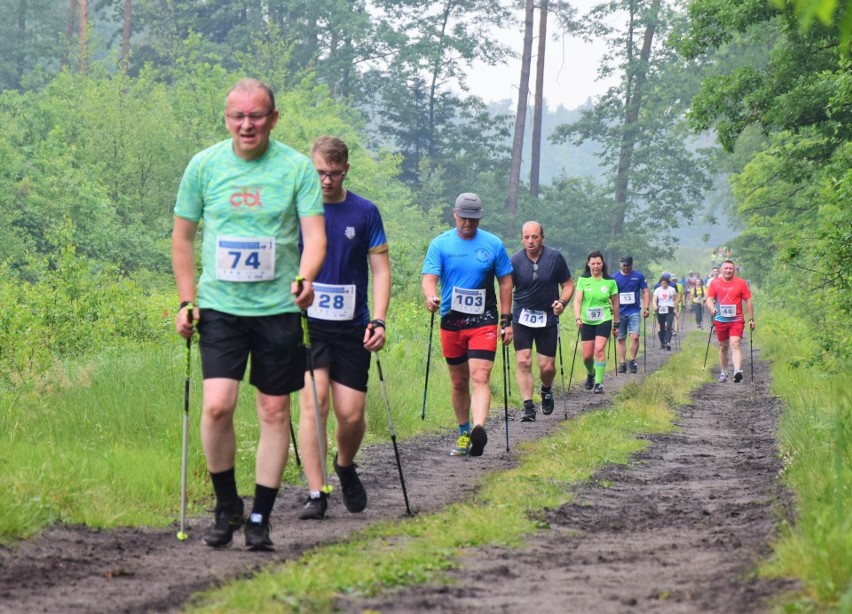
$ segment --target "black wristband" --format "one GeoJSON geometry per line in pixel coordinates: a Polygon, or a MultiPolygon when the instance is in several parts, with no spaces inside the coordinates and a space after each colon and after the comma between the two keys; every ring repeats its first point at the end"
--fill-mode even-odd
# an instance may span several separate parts
{"type": "Polygon", "coordinates": [[[508,324],[512,323],[513,319],[513,315],[511,313],[507,314],[501,314],[500,316],[501,324],[508,324]]]}
{"type": "Polygon", "coordinates": [[[562,304],[563,308],[567,307],[567,305],[569,301],[567,300],[559,299],[559,302],[562,304]]]}
{"type": "Polygon", "coordinates": [[[370,324],[372,325],[373,329],[380,327],[386,329],[386,324],[384,320],[378,319],[373,319],[375,320],[371,320],[370,324]]]}
{"type": "Polygon", "coordinates": [[[193,301],[182,301],[179,307],[179,311],[184,309],[186,307],[191,305],[194,306],[194,305],[193,301]]]}

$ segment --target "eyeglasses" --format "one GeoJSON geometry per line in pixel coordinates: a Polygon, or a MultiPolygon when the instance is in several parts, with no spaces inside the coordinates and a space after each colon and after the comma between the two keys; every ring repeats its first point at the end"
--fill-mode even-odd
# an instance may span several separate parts
{"type": "Polygon", "coordinates": [[[536,263],[532,263],[533,273],[532,279],[535,281],[537,278],[538,264],[536,263]]]}
{"type": "Polygon", "coordinates": [[[335,181],[342,179],[346,176],[346,172],[340,171],[335,172],[331,172],[317,171],[321,181],[325,179],[329,179],[335,181]]]}
{"type": "Polygon", "coordinates": [[[250,123],[255,124],[262,122],[267,117],[274,113],[275,109],[272,109],[266,112],[254,112],[246,114],[241,112],[230,112],[226,113],[226,117],[235,123],[242,124],[245,119],[248,119],[250,123]]]}

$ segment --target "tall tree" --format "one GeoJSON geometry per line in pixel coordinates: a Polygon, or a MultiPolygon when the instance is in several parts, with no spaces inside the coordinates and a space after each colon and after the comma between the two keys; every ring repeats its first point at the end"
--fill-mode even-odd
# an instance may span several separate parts
{"type": "Polygon", "coordinates": [[[124,0],[123,9],[123,16],[122,39],[120,61],[121,68],[123,73],[128,74],[130,47],[132,31],[133,0],[124,0]]]}
{"type": "Polygon", "coordinates": [[[539,196],[541,144],[542,131],[544,76],[548,11],[548,0],[541,0],[539,20],[538,41],[536,63],[536,81],[534,102],[533,128],[531,150],[530,188],[530,195],[535,198],[539,196]]]}
{"type": "Polygon", "coordinates": [[[79,0],[79,27],[78,31],[79,51],[79,72],[84,73],[88,67],[88,58],[89,52],[88,48],[89,32],[88,0],[79,0]]]}
{"type": "MultiPolygon", "coordinates": [[[[613,202],[608,219],[608,241],[604,248],[605,254],[610,260],[627,250],[636,251],[642,238],[650,236],[645,230],[660,224],[667,228],[673,224],[691,221],[703,202],[703,192],[709,185],[706,169],[708,163],[688,145],[689,136],[683,118],[688,103],[697,88],[696,67],[679,60],[665,41],[677,13],[663,0],[619,0],[595,7],[583,22],[581,33],[588,38],[601,37],[608,41],[610,51],[599,71],[602,75],[620,74],[620,81],[583,113],[579,122],[558,127],[552,138],[556,143],[572,139],[578,144],[590,139],[601,144],[599,156],[608,170],[607,179],[613,202]]],[[[677,240],[674,233],[665,232],[656,234],[655,247],[665,254],[677,240]]]]}
{"type": "Polygon", "coordinates": [[[534,0],[526,0],[525,7],[523,47],[521,62],[521,68],[515,125],[512,149],[512,156],[506,207],[508,213],[513,214],[517,212],[524,138],[529,91],[529,83],[531,67],[534,9],[534,0]]]}

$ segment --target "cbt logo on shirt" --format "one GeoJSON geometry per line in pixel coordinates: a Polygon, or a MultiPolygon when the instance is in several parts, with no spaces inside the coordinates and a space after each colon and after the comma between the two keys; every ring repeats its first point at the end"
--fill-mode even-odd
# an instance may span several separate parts
{"type": "Polygon", "coordinates": [[[261,196],[261,188],[249,187],[245,187],[231,195],[229,200],[231,205],[236,208],[243,206],[252,207],[262,207],[261,196]]]}

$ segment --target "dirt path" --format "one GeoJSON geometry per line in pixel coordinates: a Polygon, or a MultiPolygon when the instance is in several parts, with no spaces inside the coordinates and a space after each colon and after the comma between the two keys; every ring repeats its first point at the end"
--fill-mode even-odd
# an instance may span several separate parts
{"type": "MultiPolygon", "coordinates": [[[[741,578],[761,552],[772,526],[772,506],[777,494],[773,435],[777,408],[766,392],[766,372],[760,367],[755,387],[727,385],[732,394],[730,402],[697,404],[682,411],[683,433],[661,438],[628,469],[606,469],[597,482],[612,482],[609,488],[586,487],[581,491],[580,504],[549,512],[550,529],[533,538],[528,549],[518,552],[491,550],[464,561],[465,568],[456,575],[460,588],[418,587],[381,601],[348,602],[340,606],[355,612],[368,608],[396,611],[424,609],[516,609],[537,605],[565,611],[566,604],[576,604],[576,611],[622,610],[628,605],[666,604],[692,612],[698,603],[721,612],[724,603],[751,604],[775,588],[741,578]]],[[[310,547],[343,539],[370,522],[404,517],[405,508],[390,444],[364,449],[358,459],[371,502],[365,512],[354,516],[345,512],[336,489],[326,521],[299,521],[295,517],[304,494],[302,488],[281,491],[272,522],[275,553],[248,553],[241,548],[241,535],[233,548],[217,551],[204,547],[200,540],[209,516],[191,519],[188,542],[176,542],[175,528],[96,531],[75,526],[49,529],[38,539],[0,550],[0,612],[128,612],[175,611],[196,592],[225,579],[252,574],[266,564],[294,559],[310,547]]],[[[480,476],[516,465],[516,454],[506,451],[502,418],[489,425],[489,444],[482,458],[462,460],[448,457],[455,432],[401,442],[400,451],[413,512],[427,513],[470,495],[480,476]]],[[[553,415],[522,425],[511,408],[510,445],[545,435],[557,425],[563,414],[561,398],[553,415]]],[[[576,383],[568,398],[569,417],[604,405],[610,395],[594,396],[577,388],[576,383]]],[[[670,354],[648,350],[648,372],[658,368],[670,354]]],[[[637,375],[616,377],[607,375],[607,391],[613,391],[637,375]]],[[[450,423],[450,407],[430,409],[445,412],[450,423]]]]}

